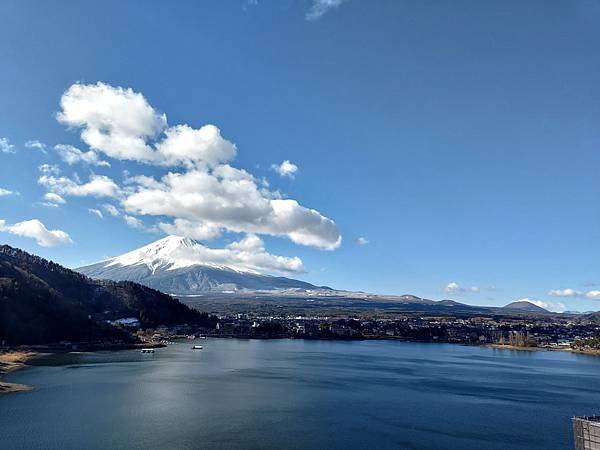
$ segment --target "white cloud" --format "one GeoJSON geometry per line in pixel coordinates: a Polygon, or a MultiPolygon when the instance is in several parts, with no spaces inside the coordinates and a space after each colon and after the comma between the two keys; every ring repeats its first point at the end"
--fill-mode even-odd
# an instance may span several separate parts
{"type": "Polygon", "coordinates": [[[565,289],[550,290],[548,294],[555,297],[584,297],[590,299],[596,300],[596,299],[600,300],[600,291],[596,290],[592,290],[587,292],[577,290],[569,288],[565,289]]]}
{"type": "Polygon", "coordinates": [[[586,292],[586,296],[587,298],[595,300],[600,300],[600,290],[594,290],[586,292]]]}
{"type": "Polygon", "coordinates": [[[129,215],[125,215],[124,214],[123,219],[127,225],[131,228],[138,229],[145,229],[143,222],[139,219],[135,217],[129,215]]]}
{"type": "Polygon", "coordinates": [[[159,223],[159,228],[169,234],[174,235],[180,235],[199,240],[211,240],[220,236],[221,232],[220,228],[216,226],[204,223],[191,221],[184,219],[176,219],[171,223],[159,223]]]}
{"type": "Polygon", "coordinates": [[[103,219],[104,217],[102,212],[98,209],[92,208],[88,208],[88,212],[93,215],[97,216],[98,218],[103,219]]]}
{"type": "Polygon", "coordinates": [[[35,149],[40,151],[43,153],[47,153],[46,150],[46,145],[38,140],[30,140],[25,143],[25,147],[32,149],[35,149]]]}
{"type": "Polygon", "coordinates": [[[218,128],[213,125],[205,125],[197,130],[185,124],[167,128],[166,116],[155,111],[142,94],[130,90],[101,83],[93,85],[75,84],[64,93],[61,99],[62,110],[57,117],[60,122],[82,129],[81,139],[92,148],[92,155],[96,151],[102,152],[113,158],[123,160],[133,160],[153,165],[190,167],[202,165],[214,166],[232,160],[236,154],[235,145],[223,138],[218,128]],[[163,131],[165,137],[161,140],[156,140],[163,131]]]}
{"type": "Polygon", "coordinates": [[[142,186],[148,188],[160,188],[161,183],[149,176],[141,175],[135,175],[133,176],[128,173],[125,177],[124,182],[125,185],[137,185],[142,186]]]}
{"type": "Polygon", "coordinates": [[[64,204],[67,202],[61,196],[55,193],[50,192],[45,194],[44,194],[43,198],[48,202],[52,203],[56,205],[64,204]]]}
{"type": "Polygon", "coordinates": [[[445,292],[448,293],[452,293],[461,292],[462,288],[456,283],[454,282],[450,282],[445,288],[445,292]]]}
{"type": "Polygon", "coordinates": [[[366,238],[361,236],[356,239],[355,238],[355,243],[360,246],[369,244],[371,242],[366,238]]]}
{"type": "Polygon", "coordinates": [[[0,220],[0,231],[6,232],[23,237],[34,238],[39,245],[45,247],[51,247],[73,243],[70,237],[66,232],[59,230],[48,230],[44,224],[39,219],[33,219],[25,221],[19,222],[9,226],[4,220],[0,220]]]}
{"type": "Polygon", "coordinates": [[[62,111],[56,116],[60,122],[70,126],[82,128],[81,137],[92,149],[103,152],[109,156],[116,159],[152,162],[156,160],[155,152],[146,144],[146,139],[154,137],[166,127],[166,117],[156,112],[147,102],[143,95],[132,90],[112,86],[99,82],[94,85],[74,84],[64,93],[61,99],[62,111]]]}
{"type": "Polygon", "coordinates": [[[517,301],[528,302],[552,312],[563,312],[567,310],[565,303],[559,303],[549,302],[527,298],[516,300],[517,301]]]}
{"type": "Polygon", "coordinates": [[[12,195],[16,195],[17,193],[17,192],[2,188],[0,188],[0,197],[5,196],[12,195]]]}
{"type": "Polygon", "coordinates": [[[57,152],[63,161],[70,165],[81,163],[89,165],[104,166],[108,167],[111,165],[106,161],[100,160],[95,152],[91,151],[84,152],[77,148],[71,145],[59,144],[54,147],[57,152]]]}
{"type": "Polygon", "coordinates": [[[239,241],[229,244],[226,249],[221,250],[222,254],[227,256],[226,264],[230,267],[240,267],[247,270],[251,270],[259,272],[280,272],[299,273],[304,272],[303,264],[300,258],[296,257],[286,257],[273,255],[266,252],[263,241],[257,236],[253,234],[249,234],[239,241]]]}
{"type": "Polygon", "coordinates": [[[165,132],[166,138],[155,145],[159,154],[160,164],[168,166],[175,166],[182,165],[190,167],[202,164],[206,164],[213,167],[219,164],[231,161],[236,155],[236,146],[222,137],[220,131],[215,125],[206,125],[198,129],[194,129],[186,125],[180,125],[169,128],[165,132]]]}
{"type": "Polygon", "coordinates": [[[446,293],[451,294],[477,293],[481,292],[481,288],[476,286],[470,287],[463,287],[458,284],[459,283],[454,282],[450,282],[444,289],[446,293]]]}
{"type": "Polygon", "coordinates": [[[119,210],[113,205],[111,204],[103,204],[102,207],[108,214],[114,217],[118,217],[120,214],[119,210]]]}
{"type": "Polygon", "coordinates": [[[583,295],[583,293],[574,289],[566,288],[568,289],[561,289],[551,290],[547,293],[551,296],[558,297],[579,297],[583,295]]]}
{"type": "Polygon", "coordinates": [[[341,239],[337,226],[332,220],[321,215],[318,211],[301,206],[293,199],[270,199],[257,187],[254,177],[247,172],[227,165],[222,165],[212,170],[194,170],[183,173],[169,173],[160,180],[153,180],[149,183],[146,179],[135,187],[135,192],[128,195],[123,202],[124,207],[131,213],[144,215],[169,216],[175,219],[185,219],[187,228],[193,227],[193,222],[198,228],[223,229],[231,231],[286,236],[295,243],[329,249],[333,249],[340,245],[341,239]]]}
{"type": "Polygon", "coordinates": [[[294,178],[298,170],[297,166],[288,160],[284,160],[280,165],[275,164],[271,165],[272,169],[276,171],[280,176],[285,177],[294,178]]]}
{"type": "Polygon", "coordinates": [[[325,14],[329,11],[338,7],[346,0],[314,0],[308,12],[306,13],[305,18],[310,21],[317,21],[325,14]]]}
{"type": "Polygon", "coordinates": [[[59,177],[44,175],[38,179],[38,182],[52,192],[60,195],[73,196],[113,197],[118,197],[120,194],[120,189],[113,180],[106,176],[96,175],[91,175],[88,183],[81,183],[75,180],[65,177],[59,177]]]}
{"type": "Polygon", "coordinates": [[[58,175],[60,174],[60,170],[58,166],[56,165],[47,164],[43,164],[38,167],[38,168],[41,173],[48,175],[58,175]]]}
{"type": "MultiPolygon", "coordinates": [[[[75,84],[66,91],[61,100],[62,112],[58,114],[59,121],[73,127],[81,128],[81,138],[96,152],[102,152],[112,158],[134,160],[138,162],[164,166],[185,167],[185,172],[171,172],[159,179],[142,175],[126,176],[122,190],[111,180],[104,176],[102,195],[116,197],[122,195],[122,205],[130,216],[139,215],[166,216],[159,226],[164,230],[190,233],[201,239],[219,235],[222,230],[227,231],[285,236],[296,243],[330,249],[340,246],[341,237],[336,223],[316,211],[302,206],[296,200],[286,199],[277,191],[269,191],[263,182],[259,188],[256,179],[249,173],[226,164],[236,156],[236,146],[223,138],[218,128],[212,125],[206,125],[197,130],[183,124],[167,128],[166,116],[155,111],[141,94],[128,89],[98,83],[94,85],[75,84]]],[[[80,181],[46,176],[39,181],[53,192],[66,195],[98,195],[86,191],[80,181]]],[[[285,175],[292,176],[298,168],[288,161],[284,161],[283,168],[285,175]]],[[[102,180],[95,176],[96,185],[102,180]]]]}
{"type": "Polygon", "coordinates": [[[8,138],[6,138],[0,137],[0,152],[7,153],[13,153],[15,152],[14,145],[10,144],[10,142],[8,138]]]}

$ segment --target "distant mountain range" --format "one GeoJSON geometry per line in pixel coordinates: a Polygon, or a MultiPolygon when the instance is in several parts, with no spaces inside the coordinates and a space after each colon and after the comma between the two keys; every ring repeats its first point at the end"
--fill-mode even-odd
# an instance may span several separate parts
{"type": "Polygon", "coordinates": [[[92,278],[118,281],[129,280],[176,296],[197,307],[206,306],[209,299],[217,301],[213,306],[229,302],[231,294],[235,294],[235,298],[245,302],[260,298],[266,302],[276,298],[286,298],[289,304],[309,304],[315,308],[354,308],[358,310],[368,308],[394,309],[400,311],[439,310],[440,312],[470,314],[480,313],[515,314],[549,314],[547,310],[526,301],[513,302],[501,308],[481,307],[467,305],[451,300],[434,301],[410,295],[396,296],[368,294],[363,292],[352,292],[316,286],[306,282],[285,277],[270,276],[210,263],[203,260],[206,248],[200,243],[189,238],[178,236],[169,236],[129,252],[76,270],[92,278]],[[197,296],[202,297],[202,301],[189,300],[197,296]]]}
{"type": "MultiPolygon", "coordinates": [[[[132,252],[80,269],[92,278],[7,245],[0,246],[0,343],[17,344],[51,343],[62,340],[87,341],[96,339],[121,341],[135,338],[113,323],[119,319],[137,319],[142,328],[153,328],[159,325],[189,324],[213,327],[217,318],[206,313],[253,312],[271,314],[386,314],[411,314],[459,317],[494,316],[530,316],[555,314],[530,302],[518,301],[499,308],[467,305],[451,300],[434,301],[411,295],[383,295],[337,290],[283,277],[275,277],[237,270],[228,267],[203,264],[198,258],[198,243],[189,239],[170,236],[132,252]],[[156,287],[178,295],[184,303],[151,287],[156,287]]],[[[600,312],[578,315],[581,320],[600,321],[600,312]]]]}
{"type": "Polygon", "coordinates": [[[257,291],[262,290],[297,289],[309,290],[316,289],[330,289],[326,287],[318,287],[306,282],[284,277],[271,276],[209,263],[202,261],[205,247],[200,243],[189,238],[178,236],[169,236],[122,255],[93,264],[75,269],[79,272],[93,278],[120,281],[126,280],[134,281],[164,292],[175,295],[191,295],[209,292],[233,292],[243,290],[257,291]]]}
{"type": "Polygon", "coordinates": [[[136,318],[143,328],[186,323],[191,324],[210,324],[211,320],[208,316],[190,308],[172,297],[150,288],[136,283],[93,280],[83,275],[46,260],[3,244],[0,248],[0,343],[19,344],[50,343],[62,340],[85,341],[99,338],[121,340],[131,338],[124,331],[110,325],[110,321],[126,318],[136,318]]]}

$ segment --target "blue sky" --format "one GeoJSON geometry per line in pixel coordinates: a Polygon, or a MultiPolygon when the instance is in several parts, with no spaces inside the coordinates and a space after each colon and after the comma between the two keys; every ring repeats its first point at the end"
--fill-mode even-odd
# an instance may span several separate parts
{"type": "MultiPolygon", "coordinates": [[[[600,2],[595,0],[565,1],[341,1],[285,0],[174,2],[34,2],[18,0],[0,3],[0,149],[0,188],[11,192],[0,196],[0,240],[72,267],[124,252],[164,236],[179,218],[210,247],[255,252],[266,268],[305,269],[293,277],[346,289],[454,299],[474,304],[498,305],[526,297],[558,310],[598,310],[600,294],[600,176],[600,2]],[[210,175],[223,164],[234,169],[226,181],[245,174],[253,179],[250,189],[260,203],[298,201],[285,215],[258,210],[244,192],[237,198],[244,207],[207,219],[201,206],[160,210],[154,197],[173,187],[160,179],[168,173],[210,175]],[[210,134],[206,152],[218,152],[217,161],[209,164],[197,155],[174,158],[177,142],[166,142],[165,132],[180,133],[185,123],[190,136],[207,124],[217,126],[221,135],[210,134]],[[133,128],[125,124],[137,120],[157,133],[142,139],[136,160],[120,138],[133,128]],[[113,181],[119,192],[109,196],[82,195],[92,178],[113,181]],[[281,174],[272,167],[288,160],[298,169],[281,174]],[[32,219],[69,235],[47,235],[32,219]],[[66,202],[52,207],[44,194],[59,194],[66,202]],[[139,183],[141,174],[161,183],[152,189],[139,183]],[[97,139],[81,137],[85,128],[98,131],[97,139]],[[45,151],[24,145],[34,139],[45,145],[45,151]],[[45,247],[27,236],[45,234],[45,247]],[[119,215],[111,216],[105,204],[116,206],[119,215]],[[65,112],[60,99],[74,100],[65,112]]],[[[235,191],[222,201],[235,202],[235,191]]]]}

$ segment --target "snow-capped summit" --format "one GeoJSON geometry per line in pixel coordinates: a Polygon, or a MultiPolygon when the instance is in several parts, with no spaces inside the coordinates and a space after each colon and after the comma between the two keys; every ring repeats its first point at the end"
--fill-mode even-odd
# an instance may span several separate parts
{"type": "MultiPolygon", "coordinates": [[[[225,270],[232,270],[234,269],[223,265],[215,264],[206,260],[206,254],[207,248],[198,242],[190,238],[181,236],[170,235],[140,248],[116,257],[103,261],[105,267],[120,266],[132,266],[145,265],[153,273],[158,269],[171,270],[198,265],[225,270]]],[[[235,271],[244,272],[244,271],[236,268],[235,271]]],[[[250,273],[252,271],[245,270],[250,273]]]]}
{"type": "Polygon", "coordinates": [[[251,266],[244,264],[244,258],[240,258],[239,264],[227,258],[227,251],[211,249],[192,239],[180,236],[168,236],[149,244],[121,255],[90,265],[75,269],[91,278],[108,279],[119,281],[128,280],[140,283],[167,293],[185,295],[196,294],[204,292],[215,292],[245,290],[268,290],[297,288],[302,289],[317,289],[314,285],[298,280],[261,274],[251,266]]]}

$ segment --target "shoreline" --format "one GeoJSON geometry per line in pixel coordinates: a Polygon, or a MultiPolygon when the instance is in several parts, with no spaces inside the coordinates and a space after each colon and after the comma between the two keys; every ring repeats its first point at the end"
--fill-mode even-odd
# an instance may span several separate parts
{"type": "MultiPolygon", "coordinates": [[[[27,385],[7,382],[3,380],[6,375],[26,367],[33,360],[44,356],[61,353],[75,353],[101,351],[114,351],[140,349],[146,347],[159,348],[167,345],[154,343],[99,346],[93,346],[77,351],[49,347],[41,349],[37,348],[19,347],[11,349],[0,350],[0,395],[19,392],[31,391],[35,387],[27,385]]],[[[530,352],[565,352],[591,356],[600,356],[600,350],[591,349],[587,350],[568,348],[538,347],[522,347],[498,344],[474,345],[483,348],[489,348],[503,350],[530,352]]],[[[371,337],[360,339],[309,339],[313,340],[376,340],[387,341],[444,343],[437,341],[426,341],[392,338],[375,338],[371,337]]],[[[231,339],[237,337],[229,336],[211,336],[211,338],[231,339]]],[[[289,337],[272,339],[295,339],[289,337]]],[[[258,338],[263,341],[270,338],[258,338]]],[[[464,345],[466,344],[454,343],[456,345],[464,345]]],[[[248,340],[257,338],[244,338],[248,340]]]]}
{"type": "Polygon", "coordinates": [[[0,352],[0,395],[9,393],[30,391],[34,387],[27,385],[2,381],[5,375],[23,368],[32,360],[44,355],[44,353],[37,352],[27,349],[25,350],[10,350],[0,352]]]}
{"type": "Polygon", "coordinates": [[[566,348],[556,347],[521,347],[509,345],[497,344],[487,344],[482,346],[495,349],[516,351],[535,352],[541,352],[545,351],[550,352],[564,352],[590,356],[600,356],[600,350],[592,349],[585,350],[585,349],[566,348]]]}
{"type": "Polygon", "coordinates": [[[50,345],[46,346],[36,346],[28,347],[24,346],[0,350],[0,395],[21,392],[25,392],[33,390],[34,386],[4,381],[4,377],[8,374],[24,368],[33,360],[42,357],[55,354],[66,353],[78,353],[100,351],[110,351],[131,350],[145,348],[155,348],[166,347],[166,345],[158,343],[140,343],[136,344],[116,345],[100,345],[84,346],[79,350],[68,350],[50,345]]]}
{"type": "Polygon", "coordinates": [[[257,340],[271,340],[279,339],[319,341],[390,341],[419,343],[446,344],[473,347],[529,352],[566,352],[589,356],[600,356],[600,349],[582,349],[558,347],[521,347],[505,344],[483,343],[485,344],[474,344],[458,342],[451,342],[435,340],[423,340],[413,339],[391,336],[373,336],[351,337],[305,338],[299,338],[282,336],[260,337],[208,335],[208,337],[216,339],[234,339],[257,340]]]}

